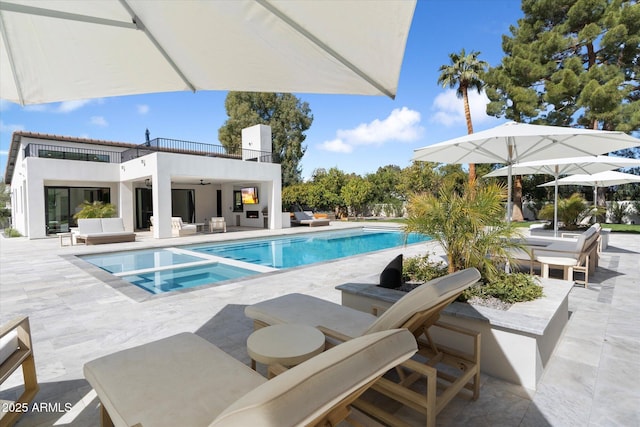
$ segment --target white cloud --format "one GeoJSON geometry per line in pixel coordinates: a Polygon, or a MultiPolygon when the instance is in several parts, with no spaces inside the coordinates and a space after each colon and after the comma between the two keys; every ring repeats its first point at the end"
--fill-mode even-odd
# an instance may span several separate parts
{"type": "MultiPolygon", "coordinates": [[[[453,125],[466,124],[466,120],[464,116],[464,110],[463,99],[456,97],[456,91],[452,89],[447,89],[446,91],[437,95],[432,105],[432,110],[435,111],[430,117],[430,121],[438,123],[448,127],[453,125]]],[[[491,119],[486,113],[486,106],[489,100],[484,92],[479,94],[475,91],[469,91],[469,107],[473,124],[479,124],[491,119]]]]}
{"type": "Polygon", "coordinates": [[[101,127],[107,127],[108,125],[108,123],[104,117],[100,116],[92,116],[90,119],[90,123],[93,125],[101,127]]]}
{"type": "Polygon", "coordinates": [[[0,121],[0,132],[5,132],[12,133],[16,131],[20,131],[24,130],[24,126],[23,125],[15,124],[5,124],[1,119],[0,121]]]}
{"type": "Polygon", "coordinates": [[[25,107],[24,110],[30,112],[49,112],[63,114],[71,113],[72,112],[91,104],[103,104],[105,99],[99,98],[95,99],[89,99],[69,101],[65,101],[58,104],[44,104],[30,105],[25,107]]]}
{"type": "Polygon", "coordinates": [[[319,145],[321,149],[328,151],[347,153],[352,152],[355,146],[362,145],[381,145],[387,142],[393,141],[408,142],[414,141],[420,138],[424,130],[420,125],[421,116],[419,112],[410,109],[405,106],[400,109],[394,109],[387,118],[382,120],[376,119],[368,123],[363,123],[352,129],[339,129],[336,133],[336,138],[330,141],[326,141],[319,145]]]}
{"type": "Polygon", "coordinates": [[[326,141],[320,144],[320,149],[333,152],[349,153],[353,151],[353,147],[351,145],[347,144],[340,139],[335,139],[330,141],[326,141]]]}
{"type": "Polygon", "coordinates": [[[7,151],[9,150],[0,150],[0,156],[7,156],[9,152],[7,151]]]}
{"type": "Polygon", "coordinates": [[[68,113],[74,111],[83,107],[91,103],[91,100],[84,99],[86,100],[81,100],[67,101],[61,102],[55,112],[64,113],[68,113]]]}
{"type": "Polygon", "coordinates": [[[149,111],[149,106],[145,104],[140,104],[136,106],[138,114],[142,115],[146,115],[149,111]]]}

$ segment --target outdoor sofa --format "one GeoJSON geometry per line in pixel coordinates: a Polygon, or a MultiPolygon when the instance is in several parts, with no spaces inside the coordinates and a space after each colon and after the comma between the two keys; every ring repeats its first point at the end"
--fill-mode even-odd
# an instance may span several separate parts
{"type": "Polygon", "coordinates": [[[565,236],[569,235],[576,238],[568,238],[564,237],[558,238],[546,238],[538,237],[525,239],[526,251],[517,250],[513,253],[518,260],[523,263],[529,262],[531,274],[535,265],[540,265],[542,277],[548,278],[550,268],[563,268],[563,280],[573,280],[587,287],[589,275],[597,268],[599,256],[598,252],[600,239],[601,227],[597,222],[580,234],[570,234],[564,233],[565,236]],[[576,271],[584,273],[584,280],[576,280],[573,275],[576,271]]]}
{"type": "Polygon", "coordinates": [[[14,425],[25,410],[33,399],[39,390],[36,373],[29,321],[29,317],[20,317],[9,322],[1,327],[0,332],[0,385],[15,372],[18,368],[22,367],[24,385],[23,392],[13,404],[7,406],[12,409],[0,414],[0,425],[10,427],[14,425]]]}
{"type": "Polygon", "coordinates": [[[78,227],[73,233],[77,242],[83,242],[87,245],[92,244],[131,242],[135,241],[136,234],[129,231],[125,231],[124,224],[122,218],[88,218],[86,219],[78,219],[78,227]]]}
{"type": "Polygon", "coordinates": [[[364,336],[320,354],[270,380],[266,378],[204,339],[192,333],[183,333],[99,358],[84,365],[84,373],[100,400],[103,425],[171,427],[230,426],[278,427],[297,426],[332,426],[349,416],[351,403],[383,374],[415,354],[417,347],[414,337],[407,330],[395,329],[364,336]]]}
{"type": "MultiPolygon", "coordinates": [[[[412,332],[419,344],[419,359],[406,361],[398,371],[397,381],[383,377],[371,388],[425,415],[427,427],[435,426],[436,415],[463,389],[470,391],[472,399],[477,399],[479,395],[480,367],[480,335],[476,332],[438,322],[440,312],[466,289],[480,280],[480,273],[474,267],[437,278],[414,289],[377,317],[367,313],[311,296],[293,293],[245,307],[245,315],[253,320],[255,330],[269,325],[292,323],[304,324],[316,327],[324,333],[327,339],[327,347],[334,345],[341,346],[353,338],[388,329],[405,328],[412,332]],[[451,333],[456,333],[459,338],[471,340],[472,354],[463,354],[440,346],[431,339],[429,332],[430,327],[442,328],[451,333]],[[420,379],[426,380],[426,393],[422,394],[409,387],[420,379]],[[448,365],[457,375],[446,373],[438,365],[448,365]],[[437,388],[445,387],[445,392],[437,394],[437,388]]],[[[365,400],[359,399],[353,406],[389,425],[403,425],[400,419],[365,400]]]]}

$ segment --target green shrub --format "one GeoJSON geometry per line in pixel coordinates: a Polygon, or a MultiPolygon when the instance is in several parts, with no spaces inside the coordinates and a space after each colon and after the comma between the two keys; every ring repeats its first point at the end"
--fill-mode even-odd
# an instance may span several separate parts
{"type": "Polygon", "coordinates": [[[4,229],[4,236],[8,238],[18,237],[22,237],[21,233],[17,230],[11,227],[9,227],[4,229]]]}
{"type": "Polygon", "coordinates": [[[426,282],[435,278],[443,276],[447,274],[447,266],[441,261],[434,262],[429,258],[429,254],[425,255],[408,258],[403,261],[403,281],[426,282]]]}
{"type": "Polygon", "coordinates": [[[543,287],[536,283],[539,279],[524,273],[508,273],[501,272],[493,281],[473,286],[464,291],[462,298],[465,301],[474,297],[486,298],[491,297],[497,298],[506,303],[514,303],[534,300],[543,296],[543,287]]]}
{"type": "Polygon", "coordinates": [[[113,204],[96,201],[92,203],[85,201],[78,207],[82,207],[73,217],[77,219],[86,218],[109,218],[114,217],[116,213],[116,209],[113,204]]]}

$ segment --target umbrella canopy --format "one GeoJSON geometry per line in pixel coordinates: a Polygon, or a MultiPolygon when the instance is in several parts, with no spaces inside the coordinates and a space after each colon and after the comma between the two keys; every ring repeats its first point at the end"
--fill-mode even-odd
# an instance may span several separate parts
{"type": "Polygon", "coordinates": [[[0,2],[0,91],[2,98],[23,104],[146,93],[191,90],[232,90],[278,92],[337,93],[395,96],[406,42],[415,7],[416,1],[381,0],[377,1],[344,0],[339,2],[275,0],[197,1],[154,2],[146,0],[16,0],[0,2]]]}
{"type": "MultiPolygon", "coordinates": [[[[546,174],[553,175],[555,179],[551,184],[556,183],[554,193],[554,235],[557,236],[558,228],[557,214],[558,202],[558,181],[559,175],[573,174],[578,173],[590,174],[625,167],[631,167],[640,166],[640,160],[636,159],[615,157],[616,156],[582,156],[559,159],[518,163],[512,165],[512,172],[519,175],[540,174],[546,174]]],[[[509,167],[504,167],[491,172],[483,177],[488,177],[505,176],[509,174],[509,167]]]]}
{"type": "Polygon", "coordinates": [[[640,141],[622,132],[605,131],[537,125],[510,122],[487,130],[467,135],[418,149],[414,151],[413,160],[452,163],[507,163],[508,188],[507,221],[511,220],[511,190],[512,164],[519,162],[601,154],[626,148],[640,146],[640,141]]]}
{"type": "MultiPolygon", "coordinates": [[[[520,175],[546,174],[550,175],[591,174],[626,167],[635,167],[640,166],[640,159],[627,158],[621,157],[598,155],[600,156],[585,156],[546,160],[517,163],[512,165],[512,173],[520,175]]],[[[489,177],[508,176],[508,167],[502,167],[484,175],[485,178],[489,177]]]]}
{"type": "Polygon", "coordinates": [[[610,170],[592,174],[578,174],[554,180],[554,181],[539,185],[538,187],[555,186],[555,190],[556,194],[555,198],[556,202],[555,206],[556,224],[557,222],[557,189],[558,185],[573,185],[594,186],[594,204],[597,197],[597,189],[600,187],[605,187],[630,183],[640,183],[640,176],[610,170]]]}
{"type": "MultiPolygon", "coordinates": [[[[590,174],[578,174],[565,177],[557,180],[557,185],[577,185],[597,187],[604,187],[627,184],[628,183],[640,183],[640,176],[632,174],[614,171],[605,171],[589,175],[590,174]]],[[[554,186],[556,182],[552,181],[538,186],[541,187],[554,186]]]]}

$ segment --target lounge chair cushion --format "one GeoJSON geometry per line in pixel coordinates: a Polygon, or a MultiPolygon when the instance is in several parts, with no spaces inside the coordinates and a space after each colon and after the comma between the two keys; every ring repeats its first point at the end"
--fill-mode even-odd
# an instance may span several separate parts
{"type": "Polygon", "coordinates": [[[4,336],[0,338],[0,365],[6,361],[19,347],[18,336],[17,330],[12,330],[4,336]]]}
{"type": "Polygon", "coordinates": [[[309,215],[305,212],[296,211],[294,214],[295,218],[300,221],[305,220],[310,220],[314,219],[312,215],[309,215]]]}
{"type": "Polygon", "coordinates": [[[391,261],[385,268],[380,275],[380,279],[379,284],[381,287],[394,289],[400,287],[402,284],[403,258],[403,254],[400,254],[391,261]]]}
{"type": "Polygon", "coordinates": [[[271,325],[287,323],[302,323],[315,327],[322,326],[342,333],[350,337],[360,336],[377,319],[374,315],[366,313],[325,300],[311,296],[297,293],[292,293],[251,305],[245,308],[246,317],[271,325]]]}
{"type": "Polygon", "coordinates": [[[251,369],[195,334],[184,333],[109,355],[87,363],[84,368],[85,376],[95,390],[116,427],[136,425],[160,427],[180,425],[194,427],[207,426],[230,427],[263,426],[283,427],[309,424],[326,413],[354,392],[415,354],[417,347],[415,339],[408,331],[397,329],[353,340],[319,355],[269,381],[251,369]]]}
{"type": "Polygon", "coordinates": [[[416,288],[397,301],[368,327],[365,333],[371,333],[400,327],[416,313],[423,311],[435,306],[460,293],[465,289],[478,282],[481,276],[478,270],[474,268],[469,268],[434,279],[416,288]]]}
{"type": "Polygon", "coordinates": [[[301,323],[316,327],[322,326],[341,333],[353,338],[361,335],[400,327],[416,313],[435,306],[439,303],[448,299],[480,280],[480,274],[477,269],[471,268],[454,273],[435,279],[420,286],[405,295],[379,317],[308,295],[295,294],[289,294],[245,307],[245,313],[247,317],[269,325],[285,323],[301,323]]]}
{"type": "Polygon", "coordinates": [[[264,377],[203,339],[191,333],[184,333],[112,354],[87,363],[84,368],[85,376],[96,391],[116,426],[130,426],[140,422],[143,426],[207,426],[227,407],[251,390],[267,381],[264,377]]]}
{"type": "Polygon", "coordinates": [[[224,411],[211,426],[290,426],[307,425],[353,392],[413,355],[417,349],[415,339],[405,330],[395,329],[349,341],[310,359],[297,367],[285,372],[241,398],[224,411]]]}

